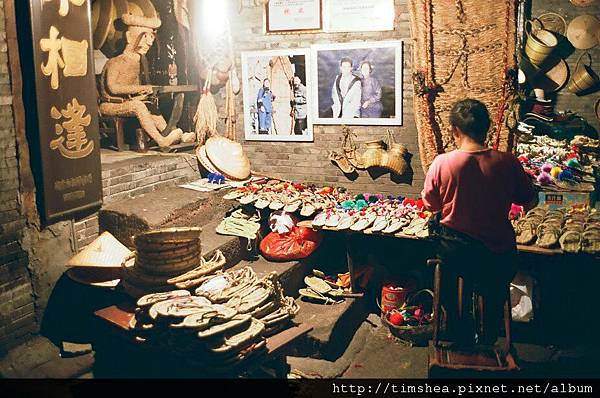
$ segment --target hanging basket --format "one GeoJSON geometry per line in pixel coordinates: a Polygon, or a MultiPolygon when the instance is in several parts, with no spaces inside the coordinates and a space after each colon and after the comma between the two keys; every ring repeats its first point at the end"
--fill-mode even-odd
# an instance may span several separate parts
{"type": "MultiPolygon", "coordinates": [[[[398,310],[393,310],[388,312],[382,313],[382,321],[390,330],[391,334],[410,346],[418,346],[422,347],[427,346],[433,335],[433,312],[431,315],[432,320],[428,323],[414,326],[404,325],[394,325],[389,318],[391,314],[398,310]]],[[[417,301],[417,297],[423,294],[429,294],[433,299],[433,292],[428,289],[422,289],[410,295],[400,310],[413,310],[418,308],[417,301]]]]}

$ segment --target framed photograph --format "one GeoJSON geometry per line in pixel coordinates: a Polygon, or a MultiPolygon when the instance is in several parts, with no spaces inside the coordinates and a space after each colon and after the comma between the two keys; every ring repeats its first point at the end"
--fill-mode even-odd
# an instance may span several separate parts
{"type": "Polygon", "coordinates": [[[308,72],[311,54],[309,49],[285,49],[242,53],[243,101],[244,105],[245,139],[260,141],[313,141],[312,120],[312,105],[308,90],[312,85],[312,77],[308,72]]]}
{"type": "Polygon", "coordinates": [[[395,9],[394,0],[325,0],[324,13],[324,30],[327,32],[347,32],[370,31],[390,31],[394,30],[395,15],[395,9]]]}
{"type": "Polygon", "coordinates": [[[304,33],[309,33],[322,31],[323,27],[323,9],[322,4],[323,0],[271,0],[265,3],[265,29],[267,34],[304,33]]]}
{"type": "Polygon", "coordinates": [[[312,71],[314,85],[312,85],[311,98],[315,124],[376,125],[402,125],[402,113],[403,41],[385,41],[383,42],[357,42],[339,44],[317,45],[312,47],[312,71]]]}

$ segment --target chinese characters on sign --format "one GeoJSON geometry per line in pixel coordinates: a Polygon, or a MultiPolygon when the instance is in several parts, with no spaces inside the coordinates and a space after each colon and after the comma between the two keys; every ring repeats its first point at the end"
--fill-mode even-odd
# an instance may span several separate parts
{"type": "MultiPolygon", "coordinates": [[[[69,7],[70,3],[71,3],[76,6],[83,6],[86,0],[58,0],[59,4],[60,2],[59,9],[59,15],[64,17],[68,15],[69,11],[69,7]]],[[[58,1],[56,0],[43,0],[45,3],[58,1]]]]}
{"type": "Polygon", "coordinates": [[[63,157],[70,159],[77,159],[86,157],[94,150],[94,142],[87,139],[84,127],[88,127],[91,122],[91,118],[90,114],[83,116],[86,111],[86,107],[78,103],[77,99],[73,99],[72,103],[68,104],[66,109],[59,111],[54,105],[51,110],[51,118],[58,121],[65,119],[60,123],[56,123],[55,128],[55,132],[59,137],[50,142],[50,148],[54,150],[58,149],[63,157]],[[65,138],[63,134],[66,129],[67,133],[66,146],[65,145],[65,138]]]}
{"type": "Polygon", "coordinates": [[[24,1],[15,2],[21,7],[29,6],[31,18],[31,47],[35,77],[35,94],[37,101],[37,130],[39,134],[39,159],[35,159],[36,178],[44,185],[40,191],[44,199],[38,202],[43,211],[45,221],[49,222],[101,204],[102,198],[96,85],[92,67],[92,50],[90,0],[30,0],[28,4],[24,1]]]}
{"type": "Polygon", "coordinates": [[[43,75],[51,77],[51,87],[55,90],[59,88],[59,69],[63,69],[64,76],[78,76],[82,77],[87,75],[87,66],[88,40],[77,41],[71,40],[64,37],[58,38],[60,32],[55,26],[51,26],[48,38],[41,39],[40,43],[41,51],[48,52],[48,58],[46,64],[42,63],[41,68],[43,75]]]}

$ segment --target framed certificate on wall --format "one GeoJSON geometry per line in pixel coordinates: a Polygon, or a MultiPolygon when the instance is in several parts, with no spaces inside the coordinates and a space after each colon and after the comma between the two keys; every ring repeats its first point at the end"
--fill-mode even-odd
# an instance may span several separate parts
{"type": "Polygon", "coordinates": [[[267,34],[304,33],[317,32],[322,31],[323,25],[322,0],[270,0],[265,5],[265,29],[267,34]]]}
{"type": "Polygon", "coordinates": [[[324,31],[329,32],[347,32],[370,31],[389,31],[394,30],[395,12],[394,0],[325,0],[324,15],[324,31]]]}

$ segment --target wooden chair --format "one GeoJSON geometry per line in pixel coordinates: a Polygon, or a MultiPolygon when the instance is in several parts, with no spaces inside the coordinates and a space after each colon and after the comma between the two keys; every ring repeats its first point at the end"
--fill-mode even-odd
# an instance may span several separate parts
{"type": "MultiPolygon", "coordinates": [[[[501,349],[489,346],[476,345],[468,349],[458,347],[454,348],[452,342],[441,343],[440,336],[442,319],[440,298],[442,271],[442,260],[427,260],[428,266],[435,267],[434,274],[434,320],[433,339],[429,349],[429,373],[431,378],[437,376],[446,377],[460,373],[474,373],[490,372],[486,376],[494,373],[519,371],[513,352],[511,338],[511,313],[509,287],[507,285],[507,299],[503,307],[504,317],[505,341],[501,349]]],[[[484,301],[482,296],[472,291],[464,292],[464,281],[459,277],[457,304],[459,321],[464,320],[463,311],[463,301],[464,293],[473,298],[478,320],[476,325],[479,335],[484,335],[486,326],[483,322],[484,306],[484,301]]]]}

